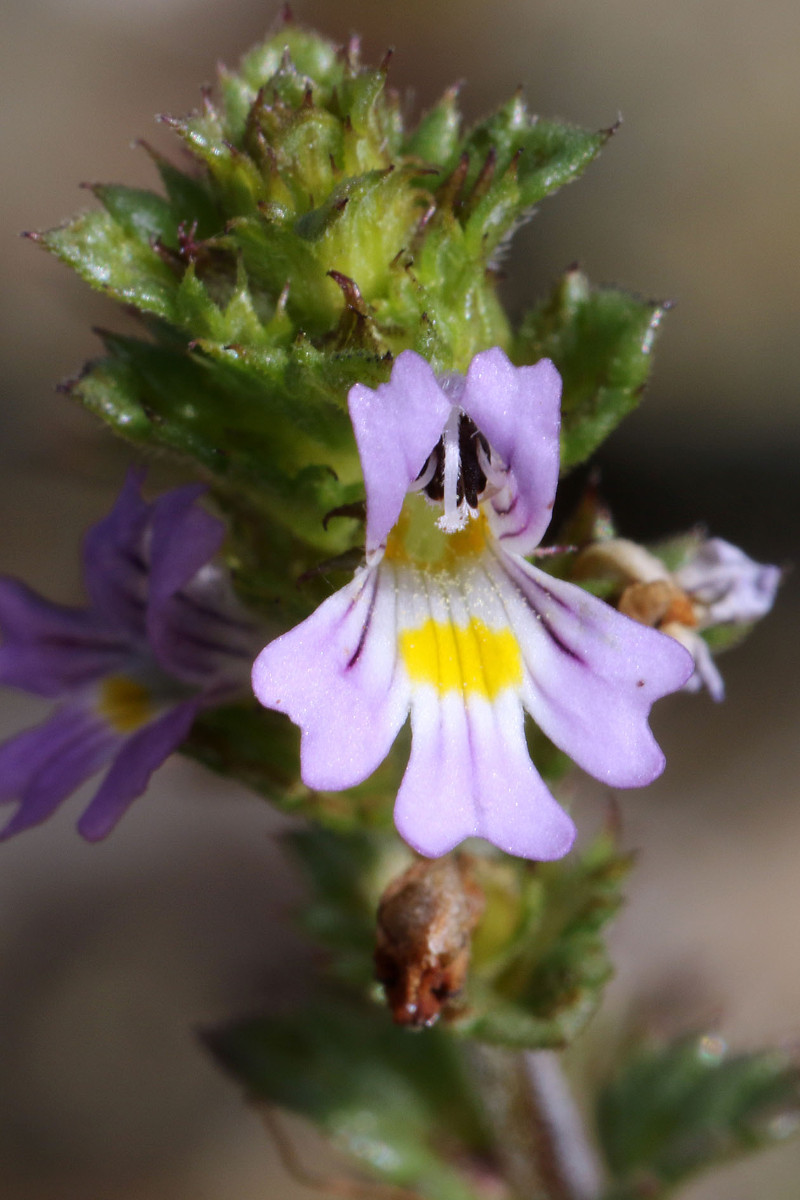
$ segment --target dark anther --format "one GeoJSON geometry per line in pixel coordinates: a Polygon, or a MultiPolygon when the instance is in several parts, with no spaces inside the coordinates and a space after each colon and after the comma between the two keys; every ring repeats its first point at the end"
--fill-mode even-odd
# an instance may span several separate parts
{"type": "MultiPolygon", "coordinates": [[[[465,497],[470,508],[476,508],[487,481],[478,457],[478,446],[482,447],[487,459],[490,455],[489,444],[471,419],[462,414],[459,424],[459,475],[457,485],[457,501],[459,505],[465,497]]],[[[424,489],[425,494],[432,500],[441,502],[444,498],[444,450],[443,439],[439,440],[420,473],[420,477],[428,470],[431,459],[435,459],[435,469],[431,479],[424,489]]]]}
{"type": "Polygon", "coordinates": [[[459,425],[459,439],[460,473],[457,497],[459,502],[465,497],[470,508],[476,508],[479,496],[486,486],[486,477],[478,459],[478,445],[482,446],[488,457],[489,445],[469,418],[462,416],[459,425]]]}

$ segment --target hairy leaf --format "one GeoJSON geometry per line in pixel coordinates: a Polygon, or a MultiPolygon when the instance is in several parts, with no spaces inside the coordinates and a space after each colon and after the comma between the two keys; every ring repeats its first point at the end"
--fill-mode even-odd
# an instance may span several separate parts
{"type": "Polygon", "coordinates": [[[643,1044],[636,1047],[598,1099],[597,1122],[602,1146],[615,1181],[606,1200],[660,1199],[673,1193],[680,1184],[699,1171],[774,1142],[797,1127],[800,1114],[800,1069],[787,1055],[776,1051],[728,1056],[724,1043],[715,1036],[688,1037],[672,1044],[643,1044]]]}
{"type": "Polygon", "coordinates": [[[551,357],[563,379],[561,453],[562,473],[584,462],[638,403],[650,369],[652,347],[665,307],[614,288],[592,288],[583,274],[575,268],[566,274],[550,298],[527,315],[519,332],[512,355],[520,363],[551,357]]]}
{"type": "Polygon", "coordinates": [[[336,1145],[372,1174],[389,1183],[414,1189],[430,1200],[477,1200],[478,1193],[469,1182],[469,1162],[486,1153],[486,1140],[479,1113],[474,1109],[463,1066],[453,1044],[433,1030],[418,1036],[393,1027],[382,1011],[333,995],[289,1016],[250,1021],[212,1033],[206,1038],[217,1059],[242,1082],[251,1097],[312,1118],[336,1145]],[[461,1160],[464,1170],[452,1165],[461,1160]]]}

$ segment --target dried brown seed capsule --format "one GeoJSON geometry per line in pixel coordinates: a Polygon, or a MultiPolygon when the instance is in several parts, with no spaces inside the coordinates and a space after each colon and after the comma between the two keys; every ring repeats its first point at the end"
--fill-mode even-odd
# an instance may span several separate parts
{"type": "Polygon", "coordinates": [[[650,582],[631,583],[622,593],[617,606],[619,611],[643,624],[658,628],[670,622],[677,622],[688,627],[694,627],[698,623],[691,600],[683,591],[670,581],[659,579],[650,582]]]}
{"type": "Polygon", "coordinates": [[[391,882],[381,898],[377,915],[376,978],[383,984],[393,1019],[399,1024],[420,1027],[433,1025],[448,1002],[463,988],[469,964],[472,933],[485,907],[485,896],[472,877],[470,856],[458,855],[432,860],[419,860],[391,882]]]}

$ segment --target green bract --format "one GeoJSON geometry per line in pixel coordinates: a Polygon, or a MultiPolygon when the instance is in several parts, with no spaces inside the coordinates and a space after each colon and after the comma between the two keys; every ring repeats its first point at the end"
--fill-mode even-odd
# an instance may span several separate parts
{"type": "Polygon", "coordinates": [[[673,1044],[644,1043],[634,1048],[614,1079],[602,1090],[597,1103],[598,1132],[614,1183],[603,1200],[659,1200],[672,1194],[688,1178],[702,1170],[781,1139],[796,1129],[800,1078],[797,1065],[787,1054],[775,1051],[729,1056],[720,1038],[708,1036],[684,1038],[673,1044]]]}
{"type": "Polygon", "coordinates": [[[377,68],[361,65],[356,41],[342,48],[286,20],[271,38],[245,55],[237,71],[221,70],[215,94],[204,93],[201,108],[184,119],[165,118],[190,156],[180,168],[145,145],[159,173],[163,194],[116,185],[98,185],[91,189],[102,207],[36,238],[91,284],[142,317],[144,337],[105,336],[106,357],[90,364],[71,391],[118,432],[141,445],[166,448],[197,463],[230,516],[240,585],[249,599],[274,613],[279,599],[282,625],[313,607],[322,593],[319,583],[295,590],[298,575],[359,545],[362,525],[350,514],[322,526],[325,515],[364,496],[346,407],[346,393],[355,381],[373,385],[388,377],[393,357],[408,347],[422,353],[438,371],[463,370],[476,352],[498,344],[523,363],[551,354],[565,376],[565,466],[583,459],[633,404],[647,372],[647,348],[659,310],[617,292],[591,292],[583,277],[571,272],[551,302],[512,331],[497,297],[496,264],[503,245],[540,200],[577,176],[598,153],[611,131],[590,132],[533,116],[519,94],[472,128],[464,129],[453,88],[411,128],[387,79],[388,61],[377,68]]]}
{"type": "Polygon", "coordinates": [[[563,473],[585,461],[638,403],[648,376],[652,348],[666,305],[645,301],[617,288],[592,289],[584,274],[574,267],[563,277],[550,298],[526,315],[514,344],[518,362],[536,361],[540,357],[550,357],[562,374],[563,388],[561,444],[561,469],[563,473]]]}

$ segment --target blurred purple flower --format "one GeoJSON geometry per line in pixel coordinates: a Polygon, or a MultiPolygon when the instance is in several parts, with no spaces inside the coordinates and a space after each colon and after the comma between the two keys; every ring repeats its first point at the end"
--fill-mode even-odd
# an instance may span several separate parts
{"type": "Polygon", "coordinates": [[[223,703],[245,690],[259,634],[235,600],[226,575],[210,561],[223,542],[224,526],[195,503],[204,486],[180,486],[148,504],[140,495],[142,473],[131,471],[110,514],[87,533],[83,557],[89,607],[75,608],[50,603],[13,578],[0,578],[0,682],[59,701],[56,711],[41,725],[23,732],[0,746],[0,801],[20,800],[19,808],[0,832],[2,840],[46,820],[77,787],[102,768],[110,767],[77,827],[88,841],[105,837],[146,786],[152,773],[184,739],[200,709],[223,703]]]}
{"type": "Polygon", "coordinates": [[[782,575],[780,568],[774,565],[759,564],[750,558],[739,548],[720,538],[708,538],[700,543],[696,550],[674,574],[675,582],[691,597],[697,612],[699,625],[704,628],[729,623],[746,624],[762,618],[771,610],[782,575]]]}
{"type": "Polygon", "coordinates": [[[382,762],[410,711],[413,737],[410,760],[396,800],[395,821],[402,836],[423,855],[440,856],[468,836],[481,836],[510,853],[537,859],[559,858],[571,848],[575,826],[551,795],[527,754],[523,709],[528,711],[546,735],[589,773],[615,787],[646,785],[661,772],[665,761],[646,723],[653,700],[682,687],[692,670],[691,657],[671,639],[626,618],[579,587],[551,577],[528,563],[550,521],[559,470],[560,376],[548,360],[516,369],[498,347],[476,355],[466,374],[437,378],[427,362],[411,350],[398,355],[388,384],[350,389],[349,406],[364,476],[367,501],[366,562],[349,584],[323,603],[304,623],[265,647],[254,666],[253,687],[262,704],[287,713],[302,729],[301,774],[308,787],[336,790],[358,784],[382,762]]]}

